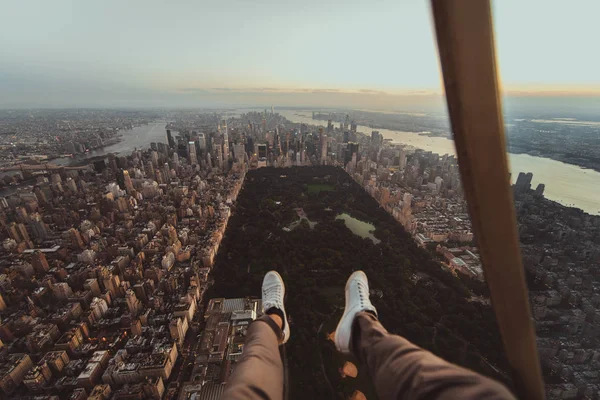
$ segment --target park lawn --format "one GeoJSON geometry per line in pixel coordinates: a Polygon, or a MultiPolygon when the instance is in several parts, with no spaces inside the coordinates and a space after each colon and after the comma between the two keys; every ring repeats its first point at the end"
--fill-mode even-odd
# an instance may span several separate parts
{"type": "Polygon", "coordinates": [[[321,192],[321,191],[325,192],[334,191],[335,189],[334,187],[328,184],[325,184],[318,183],[314,184],[307,184],[308,193],[311,194],[315,193],[317,194],[321,192]]]}

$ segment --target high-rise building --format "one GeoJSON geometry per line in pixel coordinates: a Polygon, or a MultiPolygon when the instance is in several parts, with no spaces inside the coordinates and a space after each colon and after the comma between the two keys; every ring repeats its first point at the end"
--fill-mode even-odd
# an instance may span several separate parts
{"type": "Polygon", "coordinates": [[[329,134],[333,132],[333,124],[331,119],[329,119],[328,122],[327,129],[327,133],[329,134]]]}
{"type": "Polygon", "coordinates": [[[123,173],[124,188],[130,195],[133,190],[134,190],[132,181],[128,171],[126,169],[123,173]]]}
{"type": "Polygon", "coordinates": [[[18,219],[18,220],[23,222],[27,221],[28,214],[26,209],[23,207],[17,206],[19,207],[15,207],[15,211],[17,215],[18,219]]]}
{"type": "Polygon", "coordinates": [[[90,310],[96,319],[96,320],[100,320],[105,315],[108,310],[108,306],[107,302],[103,298],[95,297],[92,301],[90,305],[90,310]]]}
{"type": "Polygon", "coordinates": [[[70,191],[75,193],[76,192],[78,191],[77,185],[75,181],[75,180],[70,177],[66,179],[66,184],[70,191]]]}
{"type": "Polygon", "coordinates": [[[197,141],[198,143],[198,148],[203,152],[207,150],[207,142],[205,133],[201,132],[198,135],[197,141]]]}
{"type": "Polygon", "coordinates": [[[32,230],[33,235],[39,240],[43,240],[47,239],[48,235],[46,224],[43,222],[41,217],[39,213],[35,213],[30,216],[30,226],[32,230]]]}
{"type": "Polygon", "coordinates": [[[84,284],[84,288],[85,290],[89,290],[92,294],[92,295],[96,297],[101,295],[101,290],[97,278],[90,278],[86,280],[84,284]]]}
{"type": "Polygon", "coordinates": [[[42,274],[46,273],[49,269],[49,265],[47,260],[45,254],[38,250],[33,253],[32,258],[32,265],[35,271],[41,274],[42,274]]]}
{"type": "Polygon", "coordinates": [[[544,196],[543,195],[545,188],[545,184],[538,184],[538,185],[535,190],[535,193],[540,196],[544,196]]]}
{"type": "Polygon", "coordinates": [[[237,161],[239,164],[243,164],[245,159],[245,147],[243,143],[238,143],[234,145],[234,149],[235,157],[237,161]]]}
{"type": "Polygon", "coordinates": [[[223,171],[224,167],[224,162],[222,153],[220,145],[215,148],[215,159],[217,168],[221,171],[223,171]]]}
{"type": "Polygon", "coordinates": [[[257,145],[258,149],[257,154],[259,159],[266,159],[267,157],[267,145],[265,144],[259,144],[257,145]]]}
{"type": "Polygon", "coordinates": [[[355,133],[357,132],[357,125],[356,121],[352,120],[350,126],[350,130],[355,133]]]}
{"type": "Polygon", "coordinates": [[[140,319],[136,318],[131,323],[131,327],[130,327],[132,335],[137,336],[141,336],[142,334],[142,327],[140,319]]]}
{"type": "Polygon", "coordinates": [[[171,133],[171,130],[169,129],[166,130],[167,136],[167,140],[169,148],[173,149],[174,147],[175,149],[175,141],[171,133]]]}
{"type": "Polygon", "coordinates": [[[152,151],[151,154],[151,160],[152,164],[155,168],[158,167],[158,158],[159,160],[158,152],[154,151],[152,151]]]}
{"type": "Polygon", "coordinates": [[[406,153],[403,147],[399,151],[399,166],[401,170],[402,170],[406,167],[407,159],[406,153]]]}
{"type": "Polygon", "coordinates": [[[320,160],[322,165],[326,164],[327,158],[327,136],[323,131],[323,127],[319,128],[320,154],[320,160]]]}
{"type": "Polygon", "coordinates": [[[60,283],[56,283],[53,287],[53,292],[56,297],[61,300],[66,300],[73,295],[73,292],[71,288],[68,283],[64,282],[58,282],[60,283]]]}
{"type": "Polygon", "coordinates": [[[124,175],[124,171],[121,169],[116,172],[116,180],[118,185],[120,189],[125,190],[125,184],[124,175]]]}
{"type": "Polygon", "coordinates": [[[197,165],[198,161],[196,153],[196,146],[194,141],[189,141],[188,144],[188,160],[191,166],[192,165],[197,165]]]}
{"type": "Polygon", "coordinates": [[[138,313],[141,305],[139,300],[136,296],[133,290],[129,289],[128,289],[126,293],[126,301],[130,312],[132,316],[137,316],[138,313]]]}
{"type": "Polygon", "coordinates": [[[79,231],[75,228],[71,228],[67,231],[68,233],[69,239],[71,242],[71,246],[75,248],[83,249],[85,246],[83,240],[79,231]]]}
{"type": "Polygon", "coordinates": [[[532,172],[526,173],[521,172],[518,176],[515,185],[515,189],[521,191],[525,191],[531,189],[531,183],[533,176],[532,172]]]}
{"type": "Polygon", "coordinates": [[[152,163],[147,163],[145,166],[145,176],[149,179],[155,179],[155,177],[154,168],[152,163]]]}
{"type": "Polygon", "coordinates": [[[188,323],[186,318],[180,317],[176,317],[170,321],[169,328],[172,338],[179,342],[179,344],[182,344],[185,338],[188,328],[188,323]]]}
{"type": "Polygon", "coordinates": [[[378,132],[380,131],[372,131],[371,138],[371,146],[373,146],[375,148],[379,148],[383,143],[383,136],[378,132]]]}
{"type": "Polygon", "coordinates": [[[43,204],[48,202],[48,198],[47,198],[45,193],[39,188],[41,187],[35,187],[34,190],[37,200],[39,203],[43,204]]]}
{"type": "Polygon", "coordinates": [[[22,241],[29,242],[30,240],[30,238],[27,230],[25,225],[23,223],[19,223],[18,225],[17,223],[17,229],[22,241]]]}
{"type": "Polygon", "coordinates": [[[158,152],[163,156],[167,157],[168,155],[169,149],[168,144],[167,144],[160,142],[157,145],[158,152]]]}
{"type": "Polygon", "coordinates": [[[19,233],[16,222],[11,222],[8,226],[7,228],[9,236],[12,239],[19,243],[23,240],[19,233]]]}
{"type": "Polygon", "coordinates": [[[165,181],[165,183],[169,183],[171,179],[171,177],[170,168],[168,163],[165,163],[163,166],[162,170],[163,178],[165,181]]]}
{"type": "Polygon", "coordinates": [[[23,381],[28,372],[33,368],[33,363],[29,355],[22,353],[9,354],[4,363],[5,367],[2,371],[3,375],[0,378],[0,388],[5,395],[11,395],[14,391],[23,381]]]}
{"type": "Polygon", "coordinates": [[[230,154],[229,149],[229,141],[228,134],[226,131],[223,135],[223,157],[224,161],[230,160],[229,159],[230,154]]]}
{"type": "MultiPolygon", "coordinates": [[[[358,158],[359,144],[354,142],[349,142],[347,145],[345,156],[344,164],[346,164],[358,158]]],[[[352,163],[355,164],[355,162],[352,163]]],[[[355,166],[354,164],[353,167],[355,166]]]]}
{"type": "Polygon", "coordinates": [[[350,132],[346,131],[344,131],[343,134],[343,143],[348,143],[350,140],[350,132]]]}

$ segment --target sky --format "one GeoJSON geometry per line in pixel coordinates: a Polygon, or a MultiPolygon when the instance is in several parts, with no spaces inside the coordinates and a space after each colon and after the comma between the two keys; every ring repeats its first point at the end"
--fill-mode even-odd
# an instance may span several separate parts
{"type": "MultiPolygon", "coordinates": [[[[300,1],[278,0],[170,0],[85,1],[77,0],[0,0],[3,18],[0,27],[0,107],[51,107],[192,106],[197,107],[251,105],[354,107],[377,109],[420,108],[443,105],[442,87],[429,3],[421,0],[308,0],[300,1]]],[[[595,38],[600,37],[600,25],[596,23],[600,2],[584,0],[563,1],[555,0],[501,0],[493,3],[498,61],[502,84],[506,93],[521,96],[596,96],[600,91],[600,56],[595,50],[595,38]]]]}

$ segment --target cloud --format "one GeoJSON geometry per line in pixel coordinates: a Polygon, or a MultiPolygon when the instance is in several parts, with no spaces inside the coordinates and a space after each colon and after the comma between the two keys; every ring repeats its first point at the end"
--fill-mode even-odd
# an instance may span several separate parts
{"type": "Polygon", "coordinates": [[[365,94],[375,94],[386,95],[389,94],[383,91],[367,89],[360,89],[359,92],[365,94]]]}
{"type": "Polygon", "coordinates": [[[177,92],[185,93],[188,94],[205,94],[209,93],[207,90],[199,88],[181,88],[183,89],[178,89],[177,92]]]}

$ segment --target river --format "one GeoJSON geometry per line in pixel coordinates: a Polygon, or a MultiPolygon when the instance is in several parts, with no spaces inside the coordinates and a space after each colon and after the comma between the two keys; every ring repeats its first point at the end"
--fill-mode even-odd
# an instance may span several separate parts
{"type": "MultiPolygon", "coordinates": [[[[532,185],[534,189],[540,182],[545,184],[545,197],[551,200],[556,201],[564,205],[577,207],[588,213],[600,215],[600,172],[583,168],[547,158],[511,153],[509,159],[512,181],[516,180],[519,172],[529,172],[533,173],[532,185]]],[[[385,139],[391,139],[393,143],[400,143],[440,154],[455,154],[454,142],[448,138],[426,136],[411,132],[396,131],[385,129],[378,129],[385,139]]],[[[278,113],[295,123],[303,123],[315,125],[326,125],[326,121],[312,120],[312,111],[286,110],[277,110],[278,113]]],[[[373,129],[365,126],[358,126],[357,131],[369,135],[373,129]]]]}
{"type": "Polygon", "coordinates": [[[84,156],[75,158],[61,158],[52,160],[51,163],[62,165],[76,164],[86,159],[101,156],[107,155],[111,153],[117,153],[120,155],[129,155],[136,149],[148,148],[151,142],[162,142],[166,143],[166,129],[165,131],[166,122],[156,122],[145,125],[139,126],[129,130],[122,130],[118,133],[122,135],[121,142],[91,151],[84,156]]]}

